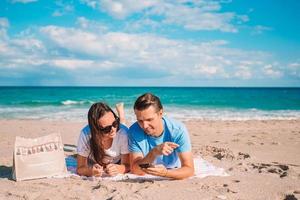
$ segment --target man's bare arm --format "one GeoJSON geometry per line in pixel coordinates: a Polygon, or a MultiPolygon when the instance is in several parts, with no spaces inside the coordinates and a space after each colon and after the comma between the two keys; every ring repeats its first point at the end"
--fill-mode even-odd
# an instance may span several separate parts
{"type": "Polygon", "coordinates": [[[139,164],[149,163],[153,163],[157,156],[162,155],[168,156],[169,155],[178,147],[178,144],[171,142],[165,142],[161,144],[152,149],[148,154],[144,157],[142,153],[132,153],[130,154],[131,172],[135,174],[142,175],[146,174],[144,173],[139,166],[139,164]]]}
{"type": "Polygon", "coordinates": [[[185,153],[180,153],[178,154],[181,162],[181,168],[175,169],[166,169],[165,166],[161,165],[154,167],[143,169],[142,170],[146,173],[153,175],[166,177],[174,179],[184,179],[194,175],[194,166],[193,162],[192,153],[190,152],[183,152],[185,153]]]}
{"type": "Polygon", "coordinates": [[[182,153],[178,153],[181,163],[181,168],[175,169],[170,169],[168,170],[166,175],[165,176],[170,178],[179,179],[184,179],[190,177],[194,175],[194,163],[193,159],[192,152],[184,152],[182,153]]]}
{"type": "Polygon", "coordinates": [[[131,153],[129,154],[130,160],[130,167],[131,173],[139,175],[143,175],[146,173],[144,172],[143,172],[139,166],[139,164],[148,163],[153,163],[154,159],[155,161],[156,156],[154,151],[150,151],[145,158],[142,153],[131,153]]]}

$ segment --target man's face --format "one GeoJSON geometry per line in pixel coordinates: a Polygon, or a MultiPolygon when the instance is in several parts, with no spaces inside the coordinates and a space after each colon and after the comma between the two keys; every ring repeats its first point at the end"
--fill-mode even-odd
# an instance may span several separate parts
{"type": "Polygon", "coordinates": [[[151,106],[150,107],[146,109],[141,111],[137,110],[134,111],[139,125],[144,131],[146,133],[149,135],[154,136],[158,136],[162,133],[163,129],[162,116],[163,110],[157,111],[156,111],[155,107],[151,106]]]}

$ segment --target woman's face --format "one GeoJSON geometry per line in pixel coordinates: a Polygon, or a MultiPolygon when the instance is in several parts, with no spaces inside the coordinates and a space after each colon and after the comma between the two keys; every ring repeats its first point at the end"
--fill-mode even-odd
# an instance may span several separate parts
{"type": "Polygon", "coordinates": [[[112,112],[107,112],[98,120],[98,124],[100,127],[100,129],[107,129],[111,131],[105,132],[101,132],[103,138],[114,138],[116,136],[117,128],[118,127],[114,127],[113,124],[116,120],[112,112]]]}

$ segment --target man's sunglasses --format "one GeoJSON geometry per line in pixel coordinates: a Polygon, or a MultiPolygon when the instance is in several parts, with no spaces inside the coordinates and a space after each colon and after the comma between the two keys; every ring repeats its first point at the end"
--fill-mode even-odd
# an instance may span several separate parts
{"type": "Polygon", "coordinates": [[[99,126],[99,131],[104,134],[109,134],[111,132],[112,128],[112,127],[117,128],[119,127],[120,121],[118,117],[117,117],[113,123],[111,123],[113,124],[105,127],[103,127],[99,126]]]}

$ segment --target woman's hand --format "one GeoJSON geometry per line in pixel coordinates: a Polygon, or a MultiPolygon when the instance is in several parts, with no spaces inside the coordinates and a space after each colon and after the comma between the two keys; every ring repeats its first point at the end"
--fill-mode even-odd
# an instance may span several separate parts
{"type": "Polygon", "coordinates": [[[102,175],[104,171],[103,172],[103,167],[102,166],[98,164],[94,164],[92,167],[92,176],[97,176],[97,177],[102,175]]]}
{"type": "Polygon", "coordinates": [[[106,167],[105,171],[108,175],[113,176],[117,176],[115,175],[119,174],[119,170],[118,166],[120,165],[114,164],[108,164],[106,167]]]}

